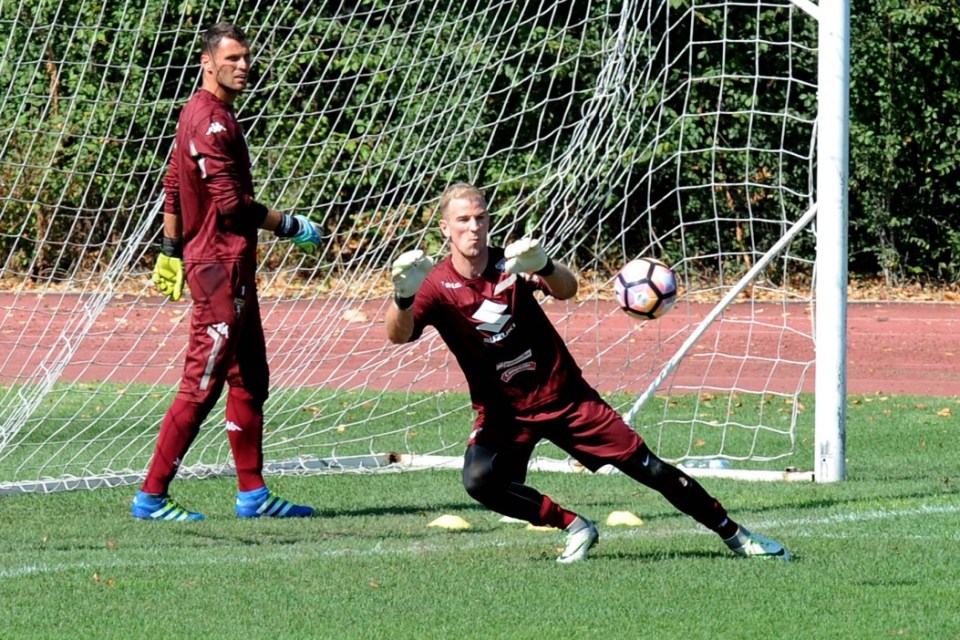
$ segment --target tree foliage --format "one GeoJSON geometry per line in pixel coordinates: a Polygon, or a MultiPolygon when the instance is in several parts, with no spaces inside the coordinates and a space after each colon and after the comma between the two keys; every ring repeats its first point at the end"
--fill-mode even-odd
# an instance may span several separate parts
{"type": "MultiPolygon", "coordinates": [[[[173,13],[162,3],[56,3],[43,0],[0,0],[0,261],[8,272],[67,279],[104,265],[147,204],[156,199],[179,108],[196,86],[199,26],[227,18],[245,27],[269,65],[257,79],[258,90],[238,104],[241,119],[255,127],[249,135],[266,201],[281,207],[325,207],[328,234],[342,234],[336,252],[362,251],[364,245],[347,236],[387,233],[374,200],[382,194],[403,193],[408,202],[421,202],[452,178],[496,185],[497,202],[505,208],[536,188],[556,149],[570,143],[573,132],[551,105],[563,104],[573,114],[583,108],[602,69],[599,55],[616,14],[587,16],[581,2],[559,2],[545,15],[538,3],[508,3],[489,19],[518,26],[512,38],[487,38],[481,47],[449,47],[477,34],[450,28],[449,14],[463,11],[462,3],[404,3],[399,10],[380,0],[356,0],[333,9],[303,0],[281,3],[224,2],[213,15],[206,5],[185,2],[173,13]],[[473,70],[460,103],[462,130],[444,131],[430,115],[466,80],[448,74],[454,67],[473,70]],[[542,40],[557,63],[550,74],[536,75],[523,95],[509,91],[519,76],[538,66],[523,44],[542,40]],[[409,133],[434,129],[436,145],[415,151],[403,142],[409,133]],[[401,34],[418,33],[420,50],[402,46],[401,34]],[[278,117],[292,103],[303,117],[278,117]],[[426,181],[422,177],[422,162],[437,166],[426,181]],[[473,85],[488,88],[483,96],[469,93],[473,85]]],[[[960,235],[953,212],[960,199],[960,9],[956,0],[856,0],[851,11],[850,267],[853,275],[952,283],[960,281],[960,235]]],[[[749,253],[781,234],[783,201],[771,187],[785,178],[800,179],[810,170],[805,159],[718,152],[716,148],[809,146],[806,129],[788,116],[757,121],[751,112],[783,112],[788,95],[800,113],[814,110],[815,90],[772,79],[788,75],[815,84],[816,52],[800,50],[788,59],[769,48],[786,41],[816,42],[811,23],[772,5],[740,3],[726,10],[685,0],[670,0],[674,12],[697,8],[692,56],[708,78],[684,93],[650,96],[667,117],[723,97],[723,109],[666,131],[654,146],[629,145],[615,164],[600,171],[625,178],[600,195],[631,210],[685,185],[714,181],[712,195],[682,202],[689,220],[720,220],[711,226],[691,224],[675,242],[702,254],[733,246],[749,253]],[[680,170],[649,176],[644,169],[682,149],[680,170]],[[747,33],[764,23],[764,44],[741,44],[729,34],[733,25],[747,33]],[[760,80],[730,74],[731,67],[756,71],[760,80]]],[[[681,47],[689,32],[658,33],[654,28],[636,48],[663,57],[681,47]]],[[[426,227],[421,210],[392,210],[404,228],[426,227]]],[[[664,205],[653,212],[652,225],[669,229],[676,210],[664,205]]],[[[684,66],[673,64],[667,85],[683,85],[684,66]]],[[[618,222],[597,219],[597,227],[618,222]]]]}
{"type": "Polygon", "coordinates": [[[960,4],[955,0],[916,2],[908,0],[859,0],[852,8],[850,186],[851,273],[882,273],[893,284],[908,280],[956,283],[960,278],[960,236],[956,212],[960,195],[960,4]]]}

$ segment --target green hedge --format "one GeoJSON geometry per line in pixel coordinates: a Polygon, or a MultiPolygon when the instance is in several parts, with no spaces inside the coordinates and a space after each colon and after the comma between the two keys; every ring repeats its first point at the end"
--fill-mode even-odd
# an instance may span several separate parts
{"type": "MultiPolygon", "coordinates": [[[[155,199],[173,132],[172,114],[195,78],[198,27],[215,19],[193,3],[182,3],[179,15],[165,11],[162,3],[108,4],[0,0],[0,261],[8,273],[68,279],[107,261],[145,204],[155,199]]],[[[885,276],[891,284],[915,281],[952,284],[960,280],[960,232],[953,212],[960,197],[958,165],[960,137],[960,9],[956,0],[856,0],[851,9],[850,271],[853,277],[885,276]]],[[[395,76],[376,72],[381,59],[413,63],[410,52],[384,37],[415,24],[420,32],[463,4],[406,3],[402,14],[384,11],[385,2],[361,0],[365,20],[317,16],[316,2],[258,3],[255,12],[241,2],[227,2],[222,13],[242,24],[291,25],[255,45],[267,51],[281,47],[284,38],[302,42],[301,51],[337,51],[337,45],[364,43],[368,55],[281,55],[264,80],[271,90],[250,97],[243,105],[243,117],[260,116],[250,141],[260,145],[261,161],[277,175],[303,175],[284,164],[296,162],[331,180],[299,178],[272,181],[263,200],[283,206],[324,203],[329,211],[328,234],[347,228],[377,229],[378,213],[365,204],[366,195],[402,191],[414,202],[437,195],[438,185],[461,175],[438,169],[434,185],[419,179],[402,146],[367,144],[387,126],[386,115],[365,105],[370,96],[395,95],[395,76]],[[303,104],[318,115],[304,120],[270,117],[278,105],[303,104]],[[362,166],[383,165],[383,172],[369,173],[362,166]],[[310,82],[323,70],[323,87],[310,82]],[[292,143],[299,151],[293,158],[286,151],[292,143]]],[[[512,40],[487,40],[499,50],[451,48],[422,69],[425,84],[453,64],[471,63],[487,87],[508,89],[516,72],[536,64],[521,53],[527,37],[547,38],[561,65],[535,82],[527,96],[530,103],[558,101],[595,82],[606,17],[583,22],[581,3],[567,0],[537,20],[538,3],[515,3],[496,19],[522,25],[512,40]],[[575,35],[551,25],[577,24],[575,35]]],[[[460,150],[477,181],[498,185],[497,203],[506,207],[535,188],[544,168],[554,161],[548,144],[538,153],[490,153],[506,149],[532,149],[531,141],[547,137],[561,145],[572,135],[547,109],[527,111],[504,126],[465,133],[445,144],[460,150]]],[[[758,130],[746,119],[732,114],[719,123],[706,119],[683,133],[686,144],[709,143],[716,124],[731,145],[750,137],[753,144],[803,143],[804,130],[781,126],[758,130]]],[[[756,218],[781,206],[742,189],[725,188],[709,202],[688,202],[686,214],[704,219],[720,211],[735,218],[749,204],[756,218]]],[[[775,30],[768,38],[801,38],[797,31],[811,28],[810,20],[783,20],[784,11],[759,4],[745,7],[744,27],[759,17],[775,30]]],[[[746,108],[758,101],[778,102],[787,87],[769,86],[756,95],[752,82],[727,81],[724,104],[746,108]]],[[[702,48],[697,52],[706,67],[754,62],[755,47],[702,48]]],[[[412,122],[439,97],[428,91],[392,105],[390,124],[412,122]]],[[[465,104],[466,119],[486,124],[518,112],[513,104],[490,101],[465,104]]],[[[789,63],[794,74],[814,74],[815,57],[799,55],[790,61],[759,54],[770,76],[789,63]]],[[[724,35],[723,13],[702,8],[696,26],[704,40],[724,35]]],[[[682,166],[680,180],[694,184],[709,163],[691,154],[682,166]]],[[[688,247],[708,252],[717,241],[715,229],[683,238],[688,247]]],[[[733,175],[745,173],[742,157],[711,157],[733,175]]],[[[606,196],[630,208],[644,206],[626,189],[606,196]]],[[[437,28],[434,37],[439,45],[472,36],[437,28]]],[[[627,150],[619,162],[640,166],[652,160],[627,150]]],[[[650,186],[654,192],[674,189],[675,177],[669,174],[650,186]]],[[[777,169],[792,177],[804,175],[808,167],[801,162],[777,169]]],[[[411,206],[405,225],[423,225],[419,212],[411,206]]],[[[738,222],[721,232],[740,242],[738,222]]],[[[775,226],[750,230],[758,236],[778,233],[775,226]]],[[[684,10],[692,0],[670,0],[675,11],[684,10]]],[[[361,250],[344,241],[337,251],[361,250]]],[[[583,106],[581,96],[569,104],[573,111],[583,106]]],[[[666,138],[657,153],[668,151],[672,140],[666,138]]]]}
{"type": "Polygon", "coordinates": [[[851,274],[884,274],[893,284],[906,280],[956,284],[960,278],[960,219],[956,212],[960,193],[960,2],[953,0],[918,2],[910,0],[856,0],[852,6],[850,184],[851,274]]]}

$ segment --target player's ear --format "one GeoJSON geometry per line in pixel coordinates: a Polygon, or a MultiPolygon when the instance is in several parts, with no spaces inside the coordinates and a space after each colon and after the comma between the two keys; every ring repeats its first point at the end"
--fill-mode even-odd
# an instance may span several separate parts
{"type": "Polygon", "coordinates": [[[439,227],[445,238],[449,238],[449,229],[445,218],[441,218],[439,222],[439,227]]]}
{"type": "Polygon", "coordinates": [[[212,60],[208,53],[202,53],[200,59],[200,64],[202,69],[204,73],[213,72],[212,60]]]}

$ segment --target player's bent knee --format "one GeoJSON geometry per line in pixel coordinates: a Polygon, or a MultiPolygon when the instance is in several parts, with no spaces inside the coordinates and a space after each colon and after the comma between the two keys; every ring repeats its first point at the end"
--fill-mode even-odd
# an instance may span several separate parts
{"type": "Polygon", "coordinates": [[[486,468],[482,465],[465,465],[462,478],[464,487],[468,494],[475,499],[480,500],[491,485],[491,477],[490,469],[486,468]]]}
{"type": "Polygon", "coordinates": [[[463,485],[467,493],[474,499],[483,502],[487,492],[486,490],[489,484],[485,482],[484,476],[476,474],[469,474],[465,473],[463,477],[463,485]]]}
{"type": "Polygon", "coordinates": [[[497,475],[493,468],[493,453],[479,445],[471,445],[465,454],[462,478],[464,488],[471,497],[482,503],[489,499],[491,493],[503,488],[504,483],[497,475]]]}

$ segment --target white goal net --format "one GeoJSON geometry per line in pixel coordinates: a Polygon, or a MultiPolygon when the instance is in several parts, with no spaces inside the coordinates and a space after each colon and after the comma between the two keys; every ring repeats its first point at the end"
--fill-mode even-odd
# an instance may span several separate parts
{"type": "MultiPolygon", "coordinates": [[[[161,419],[174,394],[185,350],[191,300],[165,301],[148,281],[159,242],[161,185],[180,107],[198,87],[199,34],[214,21],[231,20],[245,29],[254,51],[255,77],[235,106],[251,147],[258,200],[278,209],[309,215],[323,230],[320,252],[307,257],[261,232],[259,284],[272,375],[264,444],[268,471],[278,473],[388,468],[461,455],[473,418],[460,370],[434,332],[402,348],[388,344],[382,322],[389,301],[388,264],[401,252],[418,247],[444,254],[435,205],[446,183],[466,180],[484,189],[494,214],[492,240],[501,244],[527,233],[543,238],[552,256],[574,267],[582,282],[575,302],[543,302],[588,377],[662,456],[677,461],[719,458],[738,468],[810,467],[813,418],[800,393],[813,390],[815,233],[811,225],[794,225],[815,209],[815,149],[818,81],[816,8],[808,2],[667,0],[499,2],[360,0],[349,2],[103,3],[2,0],[0,26],[0,492],[39,491],[139,482],[150,460],[161,419]],[[640,255],[656,256],[676,268],[682,286],[677,306],[661,320],[642,323],[625,316],[612,301],[612,279],[621,264],[640,255]]],[[[231,472],[222,404],[213,410],[183,464],[180,478],[231,472]]]]}

